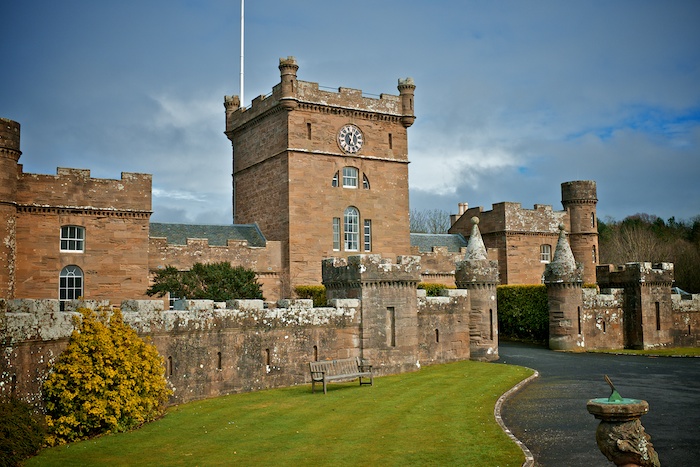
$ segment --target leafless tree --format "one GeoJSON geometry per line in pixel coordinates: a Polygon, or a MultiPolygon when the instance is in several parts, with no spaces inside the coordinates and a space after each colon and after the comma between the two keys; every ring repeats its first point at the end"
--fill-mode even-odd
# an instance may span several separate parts
{"type": "Polygon", "coordinates": [[[419,233],[442,234],[447,233],[451,225],[450,216],[448,212],[440,209],[433,209],[421,210],[411,209],[409,215],[410,231],[413,233],[419,233]]]}

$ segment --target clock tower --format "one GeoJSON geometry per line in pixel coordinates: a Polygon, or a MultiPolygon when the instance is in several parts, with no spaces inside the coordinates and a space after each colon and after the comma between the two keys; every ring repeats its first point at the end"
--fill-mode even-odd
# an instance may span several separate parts
{"type": "Polygon", "coordinates": [[[279,67],[281,79],[269,95],[256,97],[248,108],[241,107],[238,96],[225,96],[226,134],[233,146],[233,211],[235,224],[257,224],[267,239],[282,242],[282,263],[285,271],[283,296],[288,296],[294,286],[321,284],[321,260],[328,257],[364,254],[379,254],[389,257],[410,254],[408,183],[408,153],[407,130],[415,120],[413,104],[415,86],[410,78],[398,80],[399,95],[364,96],[360,90],[340,87],[336,92],[320,89],[318,83],[297,80],[298,65],[294,57],[280,58],[279,67]]]}

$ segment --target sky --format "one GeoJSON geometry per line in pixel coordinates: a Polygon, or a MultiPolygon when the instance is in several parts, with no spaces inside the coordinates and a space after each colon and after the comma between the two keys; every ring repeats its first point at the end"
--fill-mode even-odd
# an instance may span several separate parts
{"type": "MultiPolygon", "coordinates": [[[[333,88],[360,88],[366,95],[395,94],[398,78],[414,78],[416,123],[409,129],[409,180],[411,209],[439,209],[456,214],[460,201],[489,210],[498,201],[520,202],[526,209],[542,203],[561,209],[561,182],[576,180],[597,181],[599,218],[619,220],[639,212],[684,221],[700,214],[700,4],[697,0],[511,1],[367,0],[248,0],[245,5],[245,106],[279,82],[278,58],[295,55],[299,64],[298,79],[333,88]]],[[[20,122],[24,173],[56,174],[56,167],[90,169],[93,177],[119,179],[122,171],[153,174],[153,222],[231,224],[231,146],[224,132],[224,95],[240,94],[240,0],[61,0],[1,0],[0,57],[0,116],[20,122]]]]}

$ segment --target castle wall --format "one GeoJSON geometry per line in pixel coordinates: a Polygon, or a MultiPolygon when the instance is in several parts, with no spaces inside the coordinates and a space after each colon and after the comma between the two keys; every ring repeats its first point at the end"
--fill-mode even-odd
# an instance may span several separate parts
{"type": "Polygon", "coordinates": [[[624,297],[622,288],[609,290],[604,293],[597,293],[596,288],[583,288],[583,307],[580,322],[585,349],[624,349],[623,328],[623,309],[624,297]]]}
{"type": "Polygon", "coordinates": [[[431,252],[420,253],[417,248],[413,248],[413,254],[421,256],[421,282],[441,284],[451,287],[455,287],[455,271],[456,263],[464,258],[466,248],[462,248],[459,253],[455,253],[449,252],[447,247],[433,247],[431,252]]]}
{"type": "Polygon", "coordinates": [[[674,294],[671,296],[672,304],[672,318],[671,337],[675,346],[688,347],[695,347],[700,346],[700,294],[693,294],[690,299],[685,299],[679,294],[674,294]]]}
{"type": "Polygon", "coordinates": [[[418,290],[418,360],[421,365],[470,359],[470,330],[469,297],[466,290],[452,290],[446,291],[444,296],[438,297],[425,297],[425,290],[418,290]]]}
{"type": "Polygon", "coordinates": [[[266,300],[275,302],[281,298],[281,280],[282,271],[281,244],[277,241],[267,241],[265,248],[249,247],[247,241],[240,241],[228,240],[227,246],[210,246],[207,239],[187,239],[186,245],[168,244],[166,238],[151,237],[149,240],[148,269],[153,272],[168,266],[173,266],[181,270],[190,270],[195,263],[202,262],[210,263],[221,262],[228,262],[235,266],[241,266],[255,271],[259,282],[262,286],[263,294],[266,300]]]}
{"type": "Polygon", "coordinates": [[[90,178],[90,170],[58,168],[57,175],[19,174],[16,197],[17,209],[15,223],[16,257],[14,298],[41,298],[58,296],[60,270],[65,266],[74,265],[80,267],[83,273],[83,297],[90,299],[122,299],[145,297],[145,291],[148,286],[148,257],[143,253],[148,251],[148,224],[151,211],[151,175],[123,173],[120,180],[90,178]],[[60,242],[61,227],[68,225],[85,228],[84,251],[61,251],[60,242]]]}

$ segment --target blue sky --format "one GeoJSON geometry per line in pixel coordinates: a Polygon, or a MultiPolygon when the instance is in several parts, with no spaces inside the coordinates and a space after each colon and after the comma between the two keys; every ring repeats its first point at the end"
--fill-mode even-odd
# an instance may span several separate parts
{"type": "MultiPolygon", "coordinates": [[[[684,220],[700,214],[700,1],[421,1],[247,0],[246,5],[245,99],[268,93],[279,80],[278,59],[292,54],[300,62],[299,79],[326,86],[362,89],[366,94],[397,93],[397,78],[413,77],[416,84],[416,122],[409,130],[411,206],[417,209],[437,208],[456,213],[458,201],[489,209],[494,202],[515,201],[530,209],[536,202],[560,208],[560,182],[587,179],[598,181],[598,216],[619,219],[640,212],[684,220]]],[[[223,95],[239,94],[239,0],[4,1],[2,6],[3,26],[0,32],[0,116],[21,122],[24,172],[54,174],[58,166],[90,169],[94,177],[119,178],[122,171],[153,173],[153,222],[231,223],[231,147],[224,134],[223,95]]]]}

